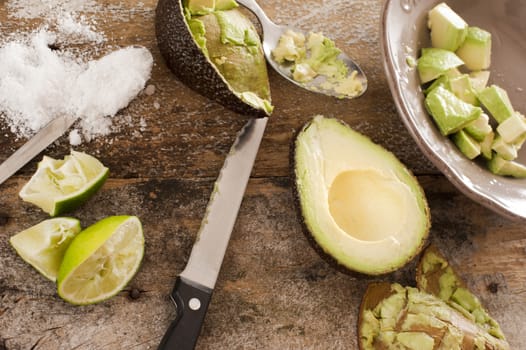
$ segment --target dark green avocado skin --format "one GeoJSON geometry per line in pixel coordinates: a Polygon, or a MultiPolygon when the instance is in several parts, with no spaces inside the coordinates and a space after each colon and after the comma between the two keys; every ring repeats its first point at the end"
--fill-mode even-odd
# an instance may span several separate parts
{"type": "Polygon", "coordinates": [[[156,9],[155,28],[158,46],[161,54],[174,75],[186,85],[202,95],[216,101],[227,108],[245,116],[258,117],[267,117],[266,113],[245,103],[232,92],[227,84],[210,62],[195,42],[184,17],[184,12],[182,0],[159,0],[156,9]]]}

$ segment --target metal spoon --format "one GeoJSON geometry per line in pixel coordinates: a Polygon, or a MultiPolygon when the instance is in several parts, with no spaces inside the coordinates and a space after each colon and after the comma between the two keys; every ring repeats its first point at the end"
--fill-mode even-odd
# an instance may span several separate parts
{"type": "Polygon", "coordinates": [[[358,65],[350,58],[342,52],[338,58],[342,60],[348,68],[349,75],[356,71],[356,79],[362,83],[362,90],[357,94],[351,96],[334,90],[333,84],[324,84],[327,80],[325,76],[319,75],[312,80],[306,83],[299,82],[293,79],[292,72],[293,64],[281,64],[275,61],[272,55],[272,51],[276,48],[282,35],[289,30],[296,32],[302,32],[287,26],[278,25],[271,21],[263,10],[255,0],[237,0],[237,2],[244,6],[256,15],[262,25],[263,33],[263,50],[268,62],[278,73],[291,82],[301,87],[311,91],[341,98],[353,98],[361,96],[367,90],[367,79],[364,73],[358,65]]]}

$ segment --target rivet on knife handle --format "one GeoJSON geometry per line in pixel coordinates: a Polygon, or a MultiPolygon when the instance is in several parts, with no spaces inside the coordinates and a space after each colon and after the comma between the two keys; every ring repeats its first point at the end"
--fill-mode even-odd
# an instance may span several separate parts
{"type": "Polygon", "coordinates": [[[176,310],[177,314],[176,318],[169,327],[162,340],[159,346],[158,350],[191,350],[195,347],[206,313],[212,294],[212,290],[206,287],[191,282],[179,276],[176,281],[174,289],[171,296],[176,305],[176,310]]]}

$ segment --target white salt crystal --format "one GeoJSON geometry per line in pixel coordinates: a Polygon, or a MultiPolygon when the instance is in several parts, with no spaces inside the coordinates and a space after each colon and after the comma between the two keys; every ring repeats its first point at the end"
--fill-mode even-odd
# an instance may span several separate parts
{"type": "Polygon", "coordinates": [[[70,145],[75,146],[81,145],[82,141],[81,137],[77,129],[76,128],[69,133],[69,141],[70,145]]]}

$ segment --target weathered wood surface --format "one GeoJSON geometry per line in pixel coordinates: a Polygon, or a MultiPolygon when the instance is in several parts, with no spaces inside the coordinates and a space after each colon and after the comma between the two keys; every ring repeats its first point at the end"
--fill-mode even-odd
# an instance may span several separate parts
{"type": "MultiPolygon", "coordinates": [[[[369,280],[343,274],[327,264],[311,249],[302,233],[294,209],[288,174],[289,145],[294,131],[316,113],[338,117],[392,151],[415,172],[425,189],[431,210],[433,224],[429,238],[443,250],[501,325],[514,349],[526,349],[526,274],[523,263],[526,256],[526,235],[523,223],[503,219],[459,193],[422,155],[403,126],[395,109],[383,74],[379,44],[379,19],[383,2],[360,0],[294,1],[260,0],[270,17],[282,23],[296,16],[295,26],[306,29],[322,30],[359,61],[370,78],[369,91],[359,100],[339,101],[303,91],[270,72],[275,113],[271,119],[259,153],[198,345],[198,349],[357,349],[356,320],[360,300],[369,280]]],[[[174,314],[174,309],[168,297],[175,277],[185,265],[216,177],[232,141],[245,119],[200,96],[176,80],[166,67],[157,50],[153,28],[155,0],[127,1],[99,0],[104,10],[87,15],[100,17],[99,27],[109,39],[100,49],[137,44],[147,46],[155,56],[155,64],[151,83],[157,88],[153,95],[142,94],[116,118],[131,118],[133,126],[124,123],[120,132],[83,144],[76,148],[95,155],[111,169],[111,178],[94,198],[72,214],[86,226],[106,216],[118,214],[137,214],[143,223],[146,239],[146,252],[142,268],[126,290],[107,302],[87,307],[76,307],[63,302],[56,294],[54,285],[42,277],[18,257],[8,243],[10,236],[47,218],[46,214],[19,199],[18,191],[34,171],[38,157],[0,187],[0,349],[155,349],[174,314]],[[147,125],[139,129],[141,117],[147,125]],[[161,106],[158,110],[153,107],[155,101],[161,106]]],[[[7,15],[6,1],[0,1],[0,27],[2,35],[35,25],[34,21],[14,20],[7,15]]],[[[0,162],[5,159],[26,140],[17,140],[0,121],[0,162]]],[[[414,278],[414,262],[399,271],[382,279],[411,284],[414,278]]],[[[62,157],[70,148],[65,137],[44,151],[48,155],[62,157]]]]}

